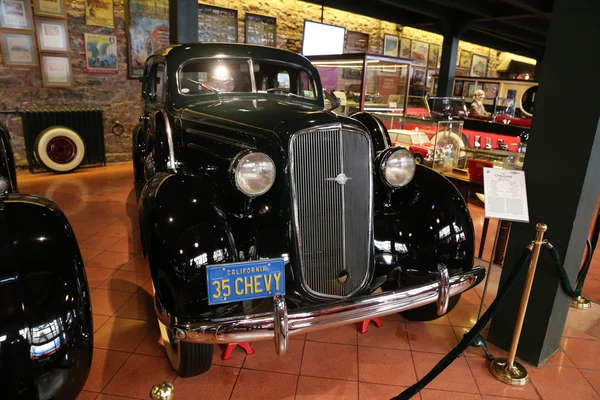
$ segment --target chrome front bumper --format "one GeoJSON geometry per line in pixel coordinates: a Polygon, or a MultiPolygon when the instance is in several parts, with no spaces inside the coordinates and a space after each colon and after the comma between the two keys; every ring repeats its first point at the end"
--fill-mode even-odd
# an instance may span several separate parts
{"type": "Polygon", "coordinates": [[[181,322],[167,314],[155,295],[155,309],[159,320],[174,333],[178,339],[189,342],[211,344],[249,342],[265,340],[275,340],[277,354],[284,355],[286,351],[288,336],[300,334],[339,326],[399,312],[437,302],[438,315],[446,313],[449,298],[472,288],[481,282],[485,276],[485,268],[478,266],[467,272],[449,276],[447,269],[443,264],[438,264],[439,273],[437,281],[422,285],[348,299],[342,301],[292,310],[288,312],[284,297],[278,294],[274,298],[274,312],[260,315],[209,319],[196,322],[181,322]]]}

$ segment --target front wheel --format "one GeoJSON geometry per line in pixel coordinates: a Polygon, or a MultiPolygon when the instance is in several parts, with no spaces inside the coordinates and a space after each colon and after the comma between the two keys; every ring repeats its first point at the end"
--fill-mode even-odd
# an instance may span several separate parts
{"type": "Polygon", "coordinates": [[[159,320],[158,322],[165,350],[170,363],[180,377],[190,377],[202,374],[208,371],[211,367],[213,354],[213,345],[201,344],[187,342],[181,341],[175,337],[171,331],[163,324],[159,320]]]}
{"type": "Polygon", "coordinates": [[[442,315],[437,314],[437,303],[427,304],[427,305],[402,312],[402,316],[409,320],[416,321],[431,321],[439,318],[447,314],[454,309],[460,299],[461,294],[451,297],[449,300],[448,308],[446,313],[442,315]]]}
{"type": "Polygon", "coordinates": [[[415,152],[414,157],[416,164],[422,164],[424,161],[424,157],[420,154],[415,152]]]}

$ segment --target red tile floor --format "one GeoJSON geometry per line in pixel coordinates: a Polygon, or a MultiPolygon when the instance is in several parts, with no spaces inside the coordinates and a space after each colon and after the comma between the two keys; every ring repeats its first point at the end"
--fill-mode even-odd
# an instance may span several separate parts
{"type": "MultiPolygon", "coordinates": [[[[95,349],[91,373],[79,399],[115,400],[120,399],[147,399],[150,387],[160,380],[172,381],[175,387],[175,400],[202,399],[387,399],[396,395],[427,373],[442,356],[449,351],[475,322],[482,289],[478,288],[465,294],[456,308],[449,315],[429,323],[408,322],[398,315],[382,318],[383,327],[378,329],[371,325],[367,334],[362,335],[351,325],[332,331],[325,331],[294,338],[285,357],[276,356],[272,342],[253,343],[256,354],[248,356],[238,347],[229,361],[220,360],[222,348],[216,348],[213,366],[206,375],[185,379],[176,377],[162,351],[157,324],[153,316],[149,267],[141,254],[131,164],[114,164],[107,167],[84,169],[68,175],[36,174],[21,173],[19,177],[21,192],[45,196],[56,202],[67,215],[77,236],[84,259],[91,292],[95,334],[95,349]]],[[[479,349],[469,349],[420,394],[421,399],[546,399],[600,399],[600,306],[595,305],[591,311],[572,310],[580,317],[567,319],[560,350],[540,369],[527,366],[533,382],[522,388],[511,387],[497,381],[488,371],[488,363],[479,349]]],[[[600,250],[596,256],[586,286],[586,295],[600,301],[600,250]]],[[[483,210],[472,206],[477,231],[482,228],[483,210]]],[[[492,222],[488,235],[486,260],[489,258],[495,227],[492,222]]],[[[490,346],[496,356],[506,355],[503,350],[490,346]]]]}

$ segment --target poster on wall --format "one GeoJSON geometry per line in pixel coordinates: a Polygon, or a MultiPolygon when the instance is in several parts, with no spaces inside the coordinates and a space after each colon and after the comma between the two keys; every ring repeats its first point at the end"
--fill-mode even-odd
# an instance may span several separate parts
{"type": "Polygon", "coordinates": [[[400,41],[400,44],[399,57],[410,59],[411,49],[411,39],[406,38],[402,37],[400,41]]]}
{"type": "Polygon", "coordinates": [[[118,73],[117,52],[117,45],[116,36],[108,35],[89,34],[87,33],[83,36],[85,37],[86,59],[86,72],[91,73],[114,74],[118,73]]]}
{"type": "Polygon", "coordinates": [[[461,50],[459,54],[458,61],[458,66],[461,68],[470,68],[471,64],[471,62],[472,52],[464,50],[461,50]]]}
{"type": "Polygon", "coordinates": [[[7,29],[25,30],[29,31],[33,29],[33,25],[31,11],[31,6],[29,0],[0,0],[0,27],[7,29]]]}
{"type": "Polygon", "coordinates": [[[198,40],[201,42],[226,42],[233,43],[237,42],[237,10],[216,7],[198,4],[198,40]]]}
{"type": "Polygon", "coordinates": [[[64,0],[33,0],[34,12],[36,16],[43,16],[57,18],[66,18],[66,13],[65,4],[64,0]]]}
{"type": "Polygon", "coordinates": [[[86,0],[86,24],[89,25],[100,26],[112,28],[114,27],[114,23],[113,0],[86,0]]]}
{"type": "Polygon", "coordinates": [[[391,56],[396,57],[398,56],[399,43],[399,39],[398,36],[388,34],[384,34],[384,47],[383,54],[387,56],[391,56]]]}
{"type": "Polygon", "coordinates": [[[65,20],[48,19],[36,18],[36,28],[38,40],[39,50],[47,52],[57,52],[64,53],[68,51],[68,40],[67,21],[65,20]]]}
{"type": "Polygon", "coordinates": [[[437,68],[439,65],[439,58],[441,46],[436,44],[430,44],[429,47],[429,51],[428,62],[427,66],[430,68],[437,68]]]}
{"type": "Polygon", "coordinates": [[[24,34],[3,32],[1,45],[4,62],[6,66],[37,66],[37,59],[34,39],[32,34],[24,34]]]}
{"type": "Polygon", "coordinates": [[[155,51],[161,48],[169,45],[169,4],[168,0],[155,0],[151,2],[144,0],[128,0],[128,15],[129,63],[128,69],[130,78],[136,78],[142,76],[145,60],[155,51]]]}
{"type": "Polygon", "coordinates": [[[352,31],[348,31],[346,37],[346,45],[344,49],[344,53],[364,53],[368,51],[369,35],[359,32],[352,31]]]}
{"type": "Polygon", "coordinates": [[[411,47],[411,60],[413,61],[413,65],[418,66],[422,66],[426,67],[428,62],[429,44],[425,42],[414,40],[412,40],[411,47]]]}
{"type": "Polygon", "coordinates": [[[247,44],[255,44],[267,46],[276,47],[276,18],[254,14],[246,13],[246,21],[245,25],[246,29],[245,39],[247,44]]]}

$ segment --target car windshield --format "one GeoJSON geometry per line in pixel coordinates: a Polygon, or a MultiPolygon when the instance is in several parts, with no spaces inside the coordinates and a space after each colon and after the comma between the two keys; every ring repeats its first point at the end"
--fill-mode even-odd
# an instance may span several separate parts
{"type": "Polygon", "coordinates": [[[179,92],[184,95],[199,95],[211,93],[266,93],[305,98],[315,100],[317,96],[315,83],[308,71],[299,65],[287,64],[269,60],[262,60],[243,58],[208,58],[188,61],[182,66],[178,78],[179,92]]]}

